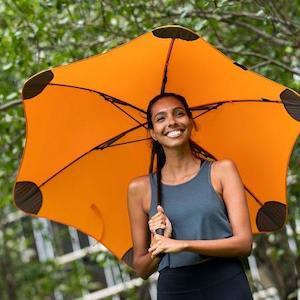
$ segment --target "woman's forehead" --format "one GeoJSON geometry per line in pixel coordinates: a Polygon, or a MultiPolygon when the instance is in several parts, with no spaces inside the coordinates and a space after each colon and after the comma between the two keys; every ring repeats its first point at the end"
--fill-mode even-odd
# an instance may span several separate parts
{"type": "Polygon", "coordinates": [[[164,110],[172,109],[176,107],[180,107],[184,108],[184,106],[181,102],[181,101],[176,98],[172,96],[167,96],[160,99],[156,102],[153,105],[151,110],[153,114],[158,112],[164,110]]]}

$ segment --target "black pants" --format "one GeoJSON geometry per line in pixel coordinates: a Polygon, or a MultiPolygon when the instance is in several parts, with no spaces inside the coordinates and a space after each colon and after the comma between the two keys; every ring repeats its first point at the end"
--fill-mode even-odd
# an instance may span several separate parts
{"type": "Polygon", "coordinates": [[[214,258],[212,260],[195,265],[175,268],[166,268],[160,271],[160,272],[157,284],[157,300],[187,300],[191,299],[196,300],[253,300],[248,281],[241,262],[238,258],[214,258]]]}

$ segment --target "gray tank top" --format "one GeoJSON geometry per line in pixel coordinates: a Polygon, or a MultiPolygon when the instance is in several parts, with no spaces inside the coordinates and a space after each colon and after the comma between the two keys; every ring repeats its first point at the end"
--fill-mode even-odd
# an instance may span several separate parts
{"type": "MultiPolygon", "coordinates": [[[[171,222],[172,226],[172,238],[179,240],[206,240],[226,238],[232,236],[232,229],[228,219],[226,208],[223,201],[214,189],[211,183],[210,171],[212,162],[207,160],[203,160],[200,169],[195,177],[186,182],[176,185],[172,185],[162,184],[162,205],[166,214],[171,222]]],[[[157,269],[159,271],[167,267],[172,268],[200,263],[200,262],[209,257],[190,251],[183,251],[178,253],[166,253],[162,258],[157,269]]],[[[153,216],[156,212],[157,200],[157,194],[156,173],[150,173],[151,193],[151,205],[149,213],[149,218],[153,216]]]]}

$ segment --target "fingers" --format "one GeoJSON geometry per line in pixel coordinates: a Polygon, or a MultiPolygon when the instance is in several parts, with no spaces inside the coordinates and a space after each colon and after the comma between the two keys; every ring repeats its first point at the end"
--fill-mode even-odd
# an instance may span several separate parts
{"type": "Polygon", "coordinates": [[[167,219],[164,213],[163,212],[162,208],[160,207],[158,212],[154,215],[151,218],[148,222],[149,228],[152,233],[155,234],[155,231],[160,228],[163,229],[165,229],[167,224],[167,219]]]}
{"type": "Polygon", "coordinates": [[[149,222],[151,221],[153,223],[159,223],[159,222],[165,225],[166,223],[166,217],[162,215],[158,216],[154,217],[154,215],[149,221],[149,222]]]}
{"type": "Polygon", "coordinates": [[[155,217],[161,216],[165,216],[165,213],[163,208],[159,205],[157,207],[157,213],[152,216],[152,218],[155,217]]]}
{"type": "Polygon", "coordinates": [[[158,205],[157,207],[157,211],[163,213],[164,215],[164,210],[162,206],[158,205]]]}
{"type": "Polygon", "coordinates": [[[164,250],[163,249],[161,246],[161,241],[162,237],[160,235],[156,234],[155,233],[154,237],[156,241],[157,242],[152,245],[151,246],[147,251],[151,253],[151,257],[152,259],[164,250]]]}
{"type": "Polygon", "coordinates": [[[162,229],[167,230],[166,235],[168,237],[170,236],[172,231],[171,224],[169,220],[165,214],[164,209],[161,207],[163,206],[158,205],[157,208],[157,213],[152,216],[148,222],[149,228],[152,233],[155,234],[157,229],[162,229]]]}
{"type": "Polygon", "coordinates": [[[154,238],[157,242],[163,239],[161,235],[157,234],[156,235],[155,233],[154,238]]]}
{"type": "Polygon", "coordinates": [[[157,248],[156,250],[151,253],[151,257],[152,259],[156,257],[159,253],[163,252],[157,248]]]}
{"type": "Polygon", "coordinates": [[[152,232],[159,228],[165,229],[166,227],[166,222],[165,222],[161,220],[149,220],[148,223],[150,231],[152,232]]]}
{"type": "Polygon", "coordinates": [[[159,221],[158,222],[154,222],[150,220],[148,223],[149,223],[149,228],[152,233],[153,234],[155,235],[156,234],[156,230],[160,228],[163,229],[167,228],[166,227],[166,225],[159,221]]]}

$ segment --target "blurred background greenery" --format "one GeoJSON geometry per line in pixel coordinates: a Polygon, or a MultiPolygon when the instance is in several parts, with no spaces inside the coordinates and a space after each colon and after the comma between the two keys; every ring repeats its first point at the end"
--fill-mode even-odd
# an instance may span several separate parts
{"type": "MultiPolygon", "coordinates": [[[[139,1],[125,0],[82,1],[76,0],[1,0],[0,5],[0,210],[0,299],[88,299],[155,299],[155,280],[141,281],[123,265],[118,263],[101,245],[93,246],[95,242],[74,229],[45,220],[33,219],[22,214],[12,206],[13,185],[20,160],[25,137],[25,122],[20,96],[21,89],[26,79],[39,71],[101,53],[130,40],[158,26],[169,24],[178,24],[190,28],[231,58],[248,68],[300,92],[300,0],[248,0],[235,1],[223,0],[208,1],[200,0],[183,1],[165,0],[139,1]],[[117,285],[124,282],[133,283],[129,288],[122,288],[117,292],[117,285]],[[95,294],[105,288],[106,294],[95,294]],[[108,287],[114,287],[112,292],[108,287]]],[[[287,176],[289,213],[286,226],[277,232],[256,236],[252,255],[244,262],[255,299],[300,299],[300,142],[298,138],[292,153],[287,176]]]]}

